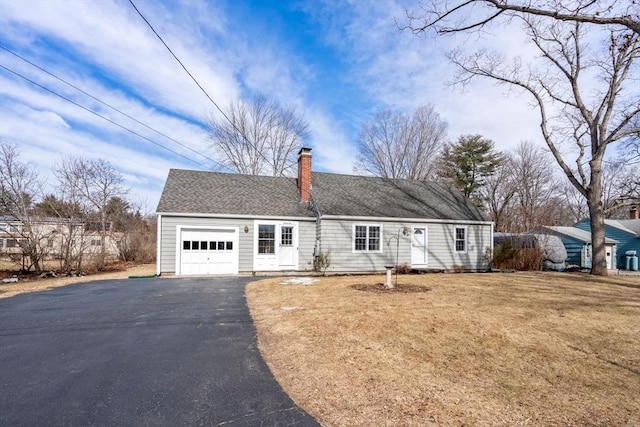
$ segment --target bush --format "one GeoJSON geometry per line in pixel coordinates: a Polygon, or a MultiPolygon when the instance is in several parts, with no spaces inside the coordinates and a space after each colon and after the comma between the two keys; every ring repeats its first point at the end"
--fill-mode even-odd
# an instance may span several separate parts
{"type": "Polygon", "coordinates": [[[323,276],[326,275],[326,270],[330,267],[331,263],[331,257],[330,252],[325,253],[321,252],[315,256],[314,261],[314,271],[322,273],[323,276]]]}
{"type": "Polygon", "coordinates": [[[404,263],[399,265],[398,266],[397,264],[395,268],[397,273],[400,274],[407,274],[411,273],[412,269],[410,265],[406,263],[404,263]]]}
{"type": "Polygon", "coordinates": [[[503,245],[494,247],[492,266],[494,268],[503,270],[510,269],[526,271],[541,270],[544,259],[544,254],[542,249],[538,248],[514,248],[510,240],[506,240],[503,245]]]}
{"type": "Polygon", "coordinates": [[[466,271],[466,267],[464,265],[454,264],[453,267],[453,271],[456,273],[463,273],[466,271]]]}

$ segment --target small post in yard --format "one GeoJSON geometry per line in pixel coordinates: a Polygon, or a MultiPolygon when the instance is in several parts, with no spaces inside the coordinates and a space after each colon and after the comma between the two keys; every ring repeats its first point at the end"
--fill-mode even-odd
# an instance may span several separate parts
{"type": "Polygon", "coordinates": [[[389,289],[394,288],[394,285],[391,278],[392,276],[392,270],[394,269],[394,265],[387,265],[385,266],[386,270],[386,280],[384,284],[384,287],[389,289]]]}

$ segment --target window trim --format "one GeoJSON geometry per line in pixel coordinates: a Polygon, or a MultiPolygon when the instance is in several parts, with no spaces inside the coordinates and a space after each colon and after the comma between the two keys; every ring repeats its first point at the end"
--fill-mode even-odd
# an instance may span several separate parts
{"type": "Polygon", "coordinates": [[[257,246],[256,247],[256,252],[258,256],[275,256],[277,252],[276,248],[277,242],[277,237],[278,229],[277,225],[273,223],[263,222],[258,222],[256,229],[257,230],[256,237],[257,246]],[[260,234],[260,226],[266,226],[273,227],[273,237],[268,239],[266,238],[261,239],[260,234]],[[260,252],[260,240],[272,241],[272,252],[260,252]]]}
{"type": "Polygon", "coordinates": [[[352,243],[352,253],[383,253],[384,244],[383,231],[383,223],[352,223],[352,233],[351,237],[352,243]],[[366,238],[365,236],[366,249],[362,250],[356,249],[356,227],[366,227],[366,238]],[[379,227],[379,250],[370,250],[370,227],[379,227]]]}
{"type": "Polygon", "coordinates": [[[455,226],[453,232],[453,248],[455,253],[467,253],[468,249],[468,228],[465,224],[465,226],[455,226]],[[458,250],[457,247],[457,242],[461,240],[457,238],[457,231],[460,229],[464,230],[464,249],[462,250],[458,250]]]}

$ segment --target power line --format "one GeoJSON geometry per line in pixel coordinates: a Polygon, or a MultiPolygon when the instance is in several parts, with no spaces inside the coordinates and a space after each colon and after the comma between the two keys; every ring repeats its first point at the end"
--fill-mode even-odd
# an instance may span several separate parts
{"type": "Polygon", "coordinates": [[[189,161],[205,168],[209,168],[207,166],[167,147],[116,122],[82,105],[30,79],[19,73],[0,64],[0,67],[13,74],[54,95],[59,97],[68,102],[69,102],[86,111],[101,118],[126,131],[164,149],[189,161]]]}
{"type": "Polygon", "coordinates": [[[176,55],[137,7],[132,0],[129,0],[129,2],[138,14],[170,53],[199,88],[209,100],[223,116],[242,137],[267,163],[271,162],[264,155],[237,126],[219,106],[197,80],[189,71],[180,59],[176,55]]]}
{"type": "Polygon", "coordinates": [[[156,129],[146,124],[126,113],[94,96],[80,88],[70,83],[49,71],[27,59],[5,47],[0,44],[0,49],[2,49],[43,72],[89,97],[101,104],[119,113],[141,125],[172,141],[186,149],[202,157],[223,168],[227,168],[217,161],[197,151],[156,129]]]}

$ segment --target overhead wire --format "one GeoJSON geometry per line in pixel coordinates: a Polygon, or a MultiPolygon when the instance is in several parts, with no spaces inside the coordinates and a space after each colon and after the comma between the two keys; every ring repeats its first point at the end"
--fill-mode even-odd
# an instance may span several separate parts
{"type": "Polygon", "coordinates": [[[46,87],[23,75],[1,64],[0,63],[0,68],[2,68],[18,77],[23,79],[32,84],[86,111],[134,135],[147,141],[164,149],[189,161],[205,168],[209,168],[202,163],[192,159],[153,140],[132,130],[101,114],[88,108],[53,90],[46,87]]]}
{"type": "Polygon", "coordinates": [[[214,164],[222,168],[228,168],[219,162],[208,156],[200,152],[195,150],[188,146],[158,130],[148,125],[128,114],[113,106],[71,83],[27,59],[0,44],[0,48],[52,77],[89,97],[99,103],[117,112],[150,130],[170,140],[188,150],[210,161],[214,164]]]}
{"type": "Polygon", "coordinates": [[[271,163],[261,151],[251,141],[242,130],[239,129],[234,121],[232,121],[219,105],[214,100],[198,81],[186,67],[182,61],[177,56],[138,8],[132,0],[129,0],[129,2],[138,14],[152,31],[182,68],[209,100],[238,133],[255,151],[258,155],[264,159],[267,163],[271,163]]]}

